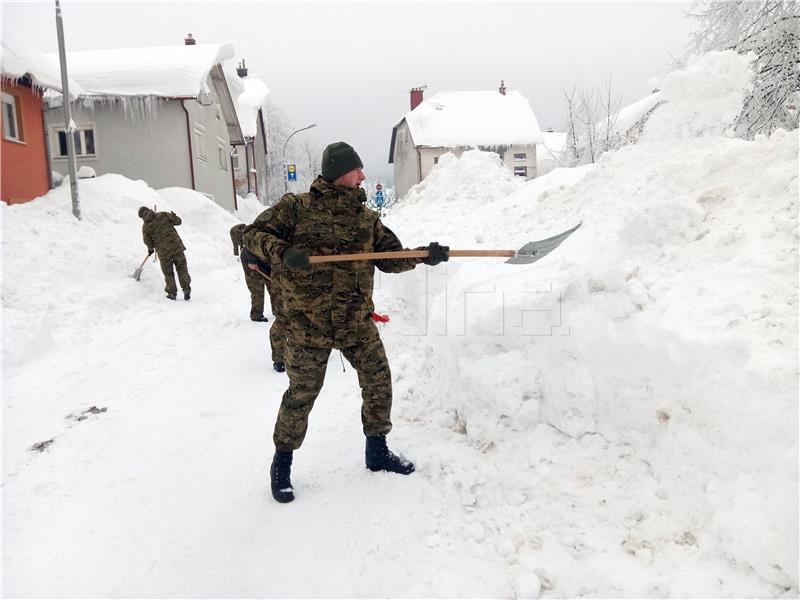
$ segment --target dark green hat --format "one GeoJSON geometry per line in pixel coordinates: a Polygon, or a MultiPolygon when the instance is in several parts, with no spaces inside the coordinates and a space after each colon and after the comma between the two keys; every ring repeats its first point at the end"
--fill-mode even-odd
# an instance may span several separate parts
{"type": "Polygon", "coordinates": [[[144,218],[144,217],[150,210],[149,208],[145,206],[141,206],[138,211],[138,215],[140,218],[144,218]]]}
{"type": "Polygon", "coordinates": [[[357,168],[363,168],[363,164],[360,158],[354,149],[348,144],[344,142],[337,142],[328,145],[323,151],[322,162],[322,176],[327,182],[332,182],[341,176],[357,168]]]}

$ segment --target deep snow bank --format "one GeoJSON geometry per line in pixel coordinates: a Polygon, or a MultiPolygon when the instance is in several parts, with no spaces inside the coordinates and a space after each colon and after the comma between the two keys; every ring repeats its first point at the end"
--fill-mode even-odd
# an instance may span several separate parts
{"type": "MultiPolygon", "coordinates": [[[[537,462],[531,431],[542,421],[573,437],[596,431],[609,440],[630,445],[662,484],[658,496],[669,500],[684,520],[669,527],[696,532],[699,550],[752,566],[761,576],[780,585],[796,587],[798,579],[797,197],[798,133],[781,131],[749,143],[725,134],[738,109],[751,76],[747,60],[729,52],[708,54],[663,81],[664,104],[656,111],[638,145],[624,148],[579,171],[558,170],[527,184],[513,178],[494,155],[475,152],[443,157],[428,179],[414,189],[386,221],[409,246],[435,240],[457,247],[515,248],[583,221],[582,229],[541,263],[523,267],[476,259],[452,260],[427,276],[413,275],[384,280],[377,304],[414,309],[417,321],[395,331],[400,335],[421,335],[440,368],[425,384],[428,395],[457,410],[457,424],[480,447],[529,441],[531,465],[537,462]]],[[[658,552],[663,530],[654,528],[645,543],[658,552]]]]}
{"type": "Polygon", "coordinates": [[[143,204],[162,210],[174,210],[185,222],[177,228],[186,246],[190,273],[227,268],[226,258],[230,253],[229,228],[240,220],[200,194],[189,189],[171,188],[155,191],[142,181],[133,181],[119,175],[110,174],[80,182],[81,221],[72,216],[68,182],[31,203],[0,207],[3,235],[3,364],[7,369],[35,355],[42,356],[55,344],[78,344],[97,329],[89,324],[123,319],[124,309],[139,301],[158,295],[164,284],[158,264],[147,263],[141,282],[129,277],[146,255],[137,210],[143,204]]]}

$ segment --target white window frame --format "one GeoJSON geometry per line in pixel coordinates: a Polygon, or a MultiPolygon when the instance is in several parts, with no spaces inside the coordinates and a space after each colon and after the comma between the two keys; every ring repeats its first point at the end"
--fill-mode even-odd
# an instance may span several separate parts
{"type": "Polygon", "coordinates": [[[513,158],[514,156],[514,161],[527,161],[527,153],[514,153],[513,158]]]}
{"type": "Polygon", "coordinates": [[[227,143],[221,138],[217,137],[217,142],[219,165],[219,169],[225,172],[228,172],[228,160],[227,143]]]}
{"type": "MultiPolygon", "coordinates": [[[[76,144],[76,158],[87,159],[97,158],[99,154],[97,142],[96,127],[94,123],[88,123],[77,126],[73,134],[80,138],[76,144]],[[86,131],[92,131],[92,143],[94,147],[94,152],[90,154],[85,152],[86,144],[86,131]]],[[[66,129],[62,126],[57,126],[52,128],[53,134],[53,156],[55,160],[64,160],[68,158],[68,154],[61,154],[60,134],[64,133],[66,138],[66,129]]]]}
{"type": "Polygon", "coordinates": [[[21,124],[19,117],[19,113],[17,109],[17,97],[2,91],[2,103],[3,131],[4,139],[10,141],[20,143],[24,143],[21,124]],[[6,107],[7,105],[11,107],[13,126],[15,129],[15,135],[11,135],[6,124],[6,107]]]}
{"type": "Polygon", "coordinates": [[[205,134],[206,130],[204,126],[197,123],[193,123],[193,148],[195,157],[207,163],[208,159],[205,140],[205,134]]]}
{"type": "Polygon", "coordinates": [[[240,168],[239,163],[240,159],[239,157],[238,148],[234,147],[231,153],[231,159],[234,171],[239,171],[240,168]]]}
{"type": "Polygon", "coordinates": [[[528,167],[525,165],[520,165],[518,166],[514,166],[514,174],[515,176],[526,177],[527,179],[528,173],[528,167]]]}

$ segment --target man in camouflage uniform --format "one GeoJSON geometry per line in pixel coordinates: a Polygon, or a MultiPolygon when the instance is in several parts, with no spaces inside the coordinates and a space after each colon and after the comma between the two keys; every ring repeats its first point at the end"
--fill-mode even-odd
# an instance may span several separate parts
{"type": "Polygon", "coordinates": [[[392,426],[390,418],[392,398],[390,368],[376,325],[371,319],[374,266],[385,272],[398,273],[412,269],[421,262],[433,265],[448,259],[449,248],[435,243],[428,246],[429,256],[424,259],[402,259],[309,264],[309,255],[324,255],[402,250],[402,245],[394,233],[382,224],[378,214],[365,207],[366,195],[360,184],[364,179],[362,162],[352,147],[342,141],[328,146],[323,153],[322,174],[305,194],[286,194],[276,205],[260,214],[254,223],[245,229],[243,244],[256,255],[282,262],[286,268],[282,277],[284,308],[289,327],[286,351],[286,367],[290,386],[283,396],[273,435],[276,450],[270,470],[272,493],[278,502],[291,502],[294,498],[290,477],[292,453],[301,446],[307,430],[309,414],[322,386],[331,349],[339,349],[356,371],[362,392],[362,425],[366,440],[366,467],[409,475],[415,467],[388,450],[385,438],[392,426]]]}
{"type": "Polygon", "coordinates": [[[165,291],[168,298],[175,301],[177,294],[177,289],[173,269],[177,272],[179,281],[184,294],[184,299],[189,301],[191,292],[190,284],[191,280],[188,270],[187,261],[184,252],[186,248],[174,227],[182,223],[181,219],[173,212],[155,212],[147,207],[143,206],[138,210],[138,216],[143,220],[142,233],[144,242],[148,250],[148,256],[157,252],[163,274],[165,278],[165,291]]]}
{"type": "MultiPolygon", "coordinates": [[[[259,265],[255,261],[249,262],[242,257],[241,263],[243,268],[245,278],[245,282],[250,293],[251,299],[250,320],[258,322],[267,322],[268,320],[264,315],[264,307],[266,279],[254,269],[259,265]]],[[[234,255],[239,256],[239,249],[242,248],[242,233],[246,225],[244,224],[238,224],[231,228],[230,233],[231,239],[233,243],[234,255]]],[[[269,269],[259,269],[267,275],[269,275],[269,269]]]]}
{"type": "Polygon", "coordinates": [[[239,255],[241,250],[241,262],[243,267],[246,283],[251,295],[251,307],[250,318],[254,321],[269,321],[263,314],[264,300],[264,289],[265,285],[269,295],[272,313],[274,317],[273,323],[269,330],[271,353],[274,371],[285,372],[285,361],[284,357],[287,332],[286,320],[282,313],[281,287],[278,282],[280,275],[281,268],[272,261],[266,263],[250,252],[243,246],[242,237],[246,224],[237,224],[229,231],[233,245],[234,255],[239,255]]]}

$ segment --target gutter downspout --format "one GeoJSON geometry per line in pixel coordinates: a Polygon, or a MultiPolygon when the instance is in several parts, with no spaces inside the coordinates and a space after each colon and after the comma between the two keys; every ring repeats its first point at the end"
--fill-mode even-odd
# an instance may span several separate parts
{"type": "Polygon", "coordinates": [[[417,146],[416,150],[417,156],[418,161],[417,162],[418,170],[417,183],[420,183],[422,180],[421,156],[421,152],[417,146]]]}
{"type": "Polygon", "coordinates": [[[246,166],[245,170],[247,181],[247,187],[248,193],[251,193],[250,174],[249,160],[250,158],[248,148],[248,144],[245,139],[245,158],[246,166]]]}
{"type": "Polygon", "coordinates": [[[41,115],[44,138],[46,169],[48,180],[48,189],[53,190],[53,184],[51,160],[50,143],[50,138],[45,117],[45,110],[43,98],[40,98],[42,105],[41,115]]]}
{"type": "Polygon", "coordinates": [[[194,169],[193,158],[192,135],[192,129],[188,110],[185,106],[185,99],[181,99],[180,102],[186,116],[187,131],[187,135],[189,154],[189,161],[192,189],[196,191],[195,174],[194,169]]]}
{"type": "MultiPolygon", "coordinates": [[[[251,143],[252,153],[253,165],[254,176],[253,177],[256,197],[258,198],[259,195],[258,190],[258,173],[256,165],[255,140],[254,138],[251,143]]],[[[250,181],[249,172],[248,174],[248,186],[250,181]]]]}
{"type": "Polygon", "coordinates": [[[233,198],[234,211],[238,211],[238,206],[237,199],[235,178],[233,161],[233,157],[231,153],[229,153],[229,158],[231,178],[233,198]]]}

